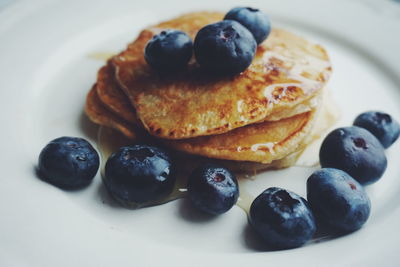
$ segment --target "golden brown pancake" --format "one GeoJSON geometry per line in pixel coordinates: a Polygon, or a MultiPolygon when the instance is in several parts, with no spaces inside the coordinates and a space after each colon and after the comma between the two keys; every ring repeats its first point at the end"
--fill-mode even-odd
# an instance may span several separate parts
{"type": "Polygon", "coordinates": [[[320,46],[309,42],[302,38],[284,30],[273,29],[269,37],[258,48],[255,58],[249,68],[242,73],[233,77],[212,77],[203,73],[193,59],[186,70],[173,75],[161,75],[151,69],[145,61],[143,53],[146,43],[156,34],[167,28],[182,30],[187,33],[193,38],[199,29],[208,24],[221,20],[223,15],[219,13],[203,12],[197,12],[184,15],[143,30],[135,41],[124,51],[112,58],[111,62],[115,68],[116,78],[135,109],[138,117],[150,134],[166,139],[179,139],[218,134],[229,132],[233,129],[265,120],[273,113],[284,112],[314,96],[324,87],[331,73],[330,63],[326,51],[320,46]]]}
{"type": "MultiPolygon", "coordinates": [[[[125,94],[116,82],[114,78],[114,67],[109,63],[108,63],[99,70],[97,78],[97,94],[102,103],[109,109],[117,115],[125,120],[141,127],[142,125],[136,116],[136,113],[134,108],[125,94]]],[[[315,107],[314,97],[298,104],[290,109],[282,110],[277,110],[269,115],[264,121],[274,121],[289,117],[309,111],[315,107]]]]}
{"type": "Polygon", "coordinates": [[[96,83],[89,92],[86,99],[85,112],[88,116],[90,120],[97,124],[103,125],[117,130],[124,134],[127,137],[131,139],[137,139],[137,134],[133,130],[131,125],[130,125],[118,116],[113,113],[104,106],[100,100],[97,94],[96,87],[96,83]]]}
{"type": "MultiPolygon", "coordinates": [[[[279,169],[293,166],[302,155],[305,148],[308,148],[309,144],[314,142],[318,142],[320,137],[324,135],[327,131],[338,119],[337,111],[334,104],[332,105],[332,97],[329,95],[330,91],[324,90],[328,95],[323,97],[328,97],[329,101],[326,101],[322,108],[313,128],[301,142],[300,144],[297,144],[297,149],[283,158],[278,160],[275,160],[268,164],[264,164],[256,162],[246,161],[237,161],[214,159],[211,161],[226,167],[235,172],[250,172],[254,174],[259,171],[263,171],[269,169],[279,169]]],[[[107,159],[110,155],[113,152],[124,146],[139,142],[154,142],[154,138],[145,140],[141,139],[144,132],[140,131],[134,139],[128,138],[121,133],[108,127],[101,127],[99,131],[99,136],[98,143],[104,159],[107,159]]],[[[173,153],[174,157],[181,163],[180,166],[185,165],[189,169],[210,160],[206,158],[197,156],[189,155],[185,153],[173,153]]],[[[307,159],[306,164],[314,164],[313,159],[307,159]]]]}
{"type": "MultiPolygon", "coordinates": [[[[250,172],[254,174],[259,171],[263,171],[269,169],[279,169],[289,167],[294,165],[306,146],[306,143],[302,143],[297,150],[283,158],[278,160],[275,160],[268,164],[264,164],[256,162],[244,161],[234,161],[228,160],[212,159],[212,162],[226,167],[233,171],[240,173],[243,172],[250,172]]],[[[108,127],[101,126],[99,130],[99,136],[98,140],[100,151],[105,162],[110,155],[121,147],[131,145],[138,142],[142,142],[142,140],[133,140],[125,136],[120,132],[108,127]]],[[[180,171],[182,171],[182,167],[187,170],[192,170],[197,166],[210,161],[210,159],[205,157],[190,155],[174,151],[170,151],[175,160],[179,161],[179,165],[180,171]]],[[[145,141],[149,143],[149,140],[145,141]]]]}
{"type": "MultiPolygon", "coordinates": [[[[250,125],[235,129],[227,133],[218,135],[199,137],[189,139],[175,140],[158,139],[159,142],[176,150],[191,154],[227,160],[250,161],[268,163],[274,160],[280,159],[295,151],[301,142],[311,130],[316,117],[316,112],[314,108],[313,111],[306,112],[289,118],[271,122],[264,122],[250,125]]],[[[91,120],[99,124],[114,128],[121,132],[128,137],[137,140],[149,139],[151,137],[145,131],[134,125],[129,124],[106,108],[104,106],[97,96],[96,88],[94,87],[88,95],[86,105],[86,111],[91,120]]]]}
{"type": "Polygon", "coordinates": [[[186,153],[227,160],[244,161],[249,161],[267,163],[283,158],[296,150],[301,142],[309,133],[313,127],[317,111],[313,110],[284,119],[278,121],[258,123],[238,128],[226,133],[217,135],[197,137],[189,139],[177,140],[166,140],[162,143],[172,148],[186,153]]]}
{"type": "MultiPolygon", "coordinates": [[[[271,126],[267,124],[260,124],[253,127],[247,127],[239,128],[231,132],[217,136],[211,136],[180,140],[163,141],[172,148],[189,153],[212,157],[220,157],[225,155],[225,158],[240,160],[252,160],[256,151],[258,159],[263,154],[266,147],[262,145],[255,146],[252,144],[257,144],[257,135],[265,142],[265,130],[271,126]],[[221,140],[231,143],[229,146],[221,144],[221,140]],[[231,151],[236,143],[236,147],[235,151],[231,151]],[[252,145],[246,147],[243,143],[252,145]]],[[[112,66],[108,65],[100,69],[96,86],[98,95],[102,93],[113,96],[111,104],[109,103],[110,98],[106,98],[100,99],[103,105],[110,108],[117,115],[122,119],[114,122],[114,126],[120,124],[124,125],[123,120],[127,117],[123,115],[126,114],[134,113],[134,109],[127,102],[126,96],[120,90],[117,85],[113,82],[112,75],[112,66]],[[99,92],[99,84],[102,84],[103,89],[99,92]],[[111,107],[113,105],[119,107],[116,109],[111,107]]],[[[294,113],[291,116],[297,115],[305,117],[305,121],[297,120],[284,120],[271,124],[274,130],[269,132],[270,141],[269,146],[276,143],[278,139],[288,133],[293,132],[295,127],[300,127],[294,123],[308,123],[309,118],[304,116],[306,112],[314,108],[316,104],[312,105],[309,100],[305,103],[301,103],[290,112],[286,110],[286,114],[294,113]],[[295,121],[291,125],[292,129],[286,126],[281,127],[283,123],[288,123],[288,121],[295,121]],[[289,131],[286,133],[282,132],[289,131]]],[[[274,154],[276,149],[279,152],[274,156],[275,159],[287,154],[288,146],[292,150],[296,148],[296,145],[290,147],[287,142],[285,145],[277,143],[273,150],[274,154]],[[286,149],[277,149],[278,147],[286,149]]],[[[129,127],[141,128],[141,125],[136,122],[129,127]]],[[[299,143],[293,136],[291,139],[292,144],[299,143]]],[[[298,130],[298,135],[303,131],[298,130]]],[[[269,161],[266,157],[264,161],[269,161]]],[[[145,134],[141,131],[143,136],[145,134]]],[[[127,127],[124,127],[125,131],[127,127]]]]}
{"type": "Polygon", "coordinates": [[[138,123],[135,111],[132,107],[129,100],[125,95],[116,82],[114,78],[114,73],[111,65],[108,64],[100,69],[98,73],[96,88],[97,94],[101,102],[106,103],[105,106],[125,120],[131,123],[136,124],[138,123]]]}

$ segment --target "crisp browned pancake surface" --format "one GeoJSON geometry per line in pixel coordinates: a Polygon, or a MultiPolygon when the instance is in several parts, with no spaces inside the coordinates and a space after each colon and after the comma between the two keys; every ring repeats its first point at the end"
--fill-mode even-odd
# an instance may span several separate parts
{"type": "MultiPolygon", "coordinates": [[[[306,112],[295,116],[277,121],[260,123],[246,126],[236,129],[224,134],[179,140],[158,139],[157,141],[162,143],[172,148],[186,153],[214,158],[241,161],[252,161],[256,162],[269,163],[274,160],[280,159],[297,150],[303,140],[310,131],[315,120],[316,114],[315,108],[313,111],[306,112]]],[[[129,123],[105,107],[98,97],[95,86],[88,94],[86,104],[86,112],[91,120],[99,124],[113,128],[121,132],[127,137],[137,141],[140,140],[150,139],[150,135],[145,130],[141,129],[136,125],[129,123]]]]}
{"type": "MultiPolygon", "coordinates": [[[[109,63],[105,64],[98,72],[96,90],[100,101],[111,111],[123,119],[139,127],[142,127],[141,121],[137,119],[135,109],[131,104],[128,98],[114,79],[114,67],[109,63]]],[[[290,109],[280,110],[275,110],[263,121],[276,121],[281,119],[290,117],[309,111],[316,106],[313,103],[313,98],[311,98],[294,106],[290,109]]]]}
{"type": "Polygon", "coordinates": [[[273,113],[283,112],[314,96],[325,84],[331,73],[329,58],[323,48],[284,30],[273,29],[267,40],[258,47],[257,54],[250,67],[242,73],[233,77],[212,77],[203,73],[193,59],[187,70],[173,75],[163,76],[152,70],[145,61],[143,53],[146,43],[154,35],[167,28],[177,29],[187,32],[193,39],[199,29],[208,24],[222,19],[223,15],[219,13],[198,12],[184,15],[143,30],[135,41],[125,50],[111,60],[114,67],[117,80],[137,112],[138,117],[150,134],[166,139],[180,139],[192,137],[225,133],[233,129],[257,122],[264,121],[273,113]]]}
{"type": "Polygon", "coordinates": [[[220,135],[206,136],[180,140],[166,140],[163,143],[171,148],[191,154],[200,155],[213,158],[241,161],[251,161],[264,163],[268,163],[280,159],[297,150],[302,141],[311,130],[314,124],[316,113],[315,109],[314,111],[307,112],[288,118],[272,122],[264,122],[241,127],[220,135]]]}
{"type": "Polygon", "coordinates": [[[100,69],[98,73],[97,82],[96,87],[97,95],[102,102],[112,111],[117,114],[125,120],[131,123],[136,124],[138,123],[136,113],[129,100],[125,95],[116,82],[114,78],[114,72],[112,67],[109,63],[100,69]]]}
{"type": "Polygon", "coordinates": [[[118,116],[106,108],[100,100],[97,93],[96,89],[96,85],[94,85],[87,95],[85,107],[85,113],[89,116],[90,120],[98,124],[113,128],[121,132],[127,137],[131,139],[135,139],[138,138],[133,129],[132,125],[130,125],[118,116]]]}

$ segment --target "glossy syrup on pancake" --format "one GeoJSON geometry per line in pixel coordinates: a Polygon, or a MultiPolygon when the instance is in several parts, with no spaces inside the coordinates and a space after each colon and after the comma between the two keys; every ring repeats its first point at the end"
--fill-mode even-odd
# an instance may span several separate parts
{"type": "MultiPolygon", "coordinates": [[[[130,103],[128,98],[114,79],[114,69],[111,64],[108,63],[98,71],[96,90],[97,88],[97,94],[101,102],[111,111],[123,119],[136,125],[141,128],[142,126],[141,122],[137,118],[135,108],[130,103]]],[[[291,117],[311,110],[316,105],[313,97],[288,109],[275,110],[266,118],[262,121],[276,121],[285,118],[291,117]]],[[[274,98],[284,97],[287,92],[277,90],[275,93],[274,98]]],[[[242,102],[238,100],[237,109],[241,111],[242,102]]]]}
{"type": "MultiPolygon", "coordinates": [[[[205,156],[244,161],[258,161],[269,162],[289,153],[293,149],[287,144],[291,143],[293,147],[301,139],[301,135],[305,135],[305,129],[309,128],[311,124],[309,123],[310,117],[308,112],[318,107],[318,100],[314,97],[312,99],[299,104],[290,110],[286,110],[280,113],[273,113],[270,117],[270,119],[278,120],[282,117],[290,115],[291,119],[268,124],[264,123],[256,124],[236,129],[226,134],[204,137],[200,137],[176,141],[172,140],[163,142],[172,148],[180,150],[187,153],[198,154],[205,156]],[[293,134],[292,138],[284,138],[285,144],[280,140],[273,140],[274,138],[288,135],[293,134]],[[272,157],[268,157],[265,152],[266,148],[275,155],[272,157]],[[295,132],[295,127],[299,127],[295,132]],[[226,144],[221,143],[221,139],[226,144]],[[304,128],[300,130],[300,126],[304,128]]],[[[97,92],[99,96],[106,95],[103,97],[99,97],[103,105],[107,107],[121,118],[121,125],[127,116],[134,113],[134,108],[129,106],[127,98],[110,77],[112,77],[112,67],[108,65],[100,69],[97,81],[97,92]],[[101,83],[103,90],[98,90],[101,83]]],[[[136,127],[143,128],[137,120],[129,128],[136,127]]],[[[115,125],[119,122],[114,120],[115,125]]],[[[145,134],[144,128],[141,132],[145,134]]]]}
{"type": "Polygon", "coordinates": [[[304,39],[286,31],[278,29],[273,29],[268,39],[258,47],[256,56],[249,68],[242,73],[233,77],[212,77],[203,74],[193,60],[187,70],[172,77],[165,77],[152,70],[146,63],[143,56],[143,50],[148,40],[155,34],[166,28],[171,28],[185,31],[193,38],[199,29],[205,25],[222,19],[222,14],[216,13],[201,12],[187,14],[177,18],[143,30],[135,41],[129,45],[127,49],[111,59],[115,68],[117,81],[129,98],[144,126],[150,134],[167,139],[179,139],[224,133],[236,128],[264,120],[274,112],[282,112],[314,96],[326,84],[331,72],[330,62],[325,50],[320,46],[309,42],[304,39]]]}
{"type": "MultiPolygon", "coordinates": [[[[220,135],[206,136],[179,140],[157,139],[158,142],[166,145],[175,150],[178,150],[186,153],[227,160],[247,161],[251,161],[267,163],[283,158],[287,155],[296,150],[302,139],[304,139],[311,130],[316,118],[316,110],[319,104],[310,111],[277,121],[265,122],[245,126],[220,135]]],[[[144,129],[133,124],[129,124],[120,117],[108,110],[95,94],[89,93],[86,105],[86,110],[90,118],[97,123],[103,125],[117,129],[129,137],[134,137],[135,139],[148,140],[152,138],[144,129]]]]}
{"type": "MultiPolygon", "coordinates": [[[[332,99],[329,95],[329,91],[328,90],[329,104],[324,104],[311,131],[307,135],[298,145],[296,150],[279,160],[275,160],[268,164],[264,164],[256,162],[244,161],[237,161],[216,159],[212,159],[212,161],[227,167],[237,172],[244,172],[253,174],[256,172],[268,169],[278,169],[298,165],[297,160],[300,156],[300,166],[305,167],[313,167],[318,161],[317,153],[312,156],[308,153],[308,155],[303,155],[304,149],[308,150],[310,144],[319,143],[322,141],[328,131],[337,121],[339,117],[336,105],[332,104],[332,99]]],[[[133,130],[132,133],[133,138],[125,136],[118,128],[114,127],[115,130],[103,123],[106,127],[100,127],[98,137],[98,145],[105,159],[114,151],[116,151],[119,147],[140,142],[154,142],[154,138],[145,140],[143,136],[143,132],[137,131],[140,129],[133,130]]],[[[209,159],[189,154],[176,152],[175,155],[179,160],[181,162],[189,159],[191,161],[202,162],[209,159]]],[[[274,149],[271,145],[266,145],[267,150],[274,149]]],[[[238,147],[235,149],[239,150],[242,149],[238,147]]]]}
{"type": "Polygon", "coordinates": [[[264,122],[241,127],[224,134],[198,137],[180,140],[166,140],[162,142],[173,149],[188,153],[213,158],[240,161],[252,161],[266,164],[284,157],[296,150],[302,139],[306,137],[313,127],[317,111],[313,111],[307,112],[288,118],[272,122],[264,122]]]}

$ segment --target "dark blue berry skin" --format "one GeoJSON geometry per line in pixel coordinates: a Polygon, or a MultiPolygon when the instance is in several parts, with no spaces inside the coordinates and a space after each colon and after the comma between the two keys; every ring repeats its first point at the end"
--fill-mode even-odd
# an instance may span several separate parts
{"type": "Polygon", "coordinates": [[[225,15],[224,20],[234,20],[240,23],[248,29],[253,35],[257,43],[258,44],[262,43],[268,36],[271,31],[271,24],[268,16],[264,13],[258,9],[247,7],[237,7],[232,9],[225,15]]]}
{"type": "Polygon", "coordinates": [[[251,63],[255,54],[257,45],[255,40],[251,33],[246,28],[236,21],[230,20],[226,20],[204,26],[197,34],[194,43],[194,51],[196,59],[199,64],[205,71],[219,75],[235,75],[245,70],[251,63]]]}
{"type": "Polygon", "coordinates": [[[383,174],[387,166],[387,161],[384,149],[380,142],[368,131],[359,127],[353,126],[351,127],[338,128],[327,135],[321,146],[319,155],[320,163],[323,168],[334,168],[342,170],[346,172],[360,183],[364,185],[370,184],[376,182],[383,174]]]}
{"type": "Polygon", "coordinates": [[[171,157],[165,151],[159,148],[147,145],[132,145],[134,146],[123,147],[109,157],[105,166],[105,174],[103,181],[107,189],[113,197],[126,207],[132,207],[137,204],[141,204],[157,200],[167,195],[172,191],[175,181],[175,177],[173,173],[171,157]]]}
{"type": "Polygon", "coordinates": [[[250,224],[263,240],[270,249],[285,249],[299,247],[311,239],[316,231],[316,226],[314,217],[306,200],[298,195],[294,193],[281,188],[271,187],[262,192],[253,202],[250,209],[249,220],[250,224]]]}
{"type": "Polygon", "coordinates": [[[185,33],[181,31],[168,29],[163,31],[152,38],[147,44],[145,48],[145,59],[150,66],[155,69],[162,72],[171,72],[183,69],[186,67],[189,61],[192,56],[193,50],[193,44],[191,38],[185,33]]]}
{"type": "Polygon", "coordinates": [[[195,169],[188,179],[188,188],[189,198],[194,206],[204,212],[213,215],[218,215],[226,212],[232,208],[232,207],[237,201],[239,194],[238,184],[235,175],[225,168],[211,164],[205,164],[195,169]]]}
{"type": "Polygon", "coordinates": [[[307,180],[307,198],[313,212],[319,222],[326,225],[337,232],[351,232],[359,229],[368,219],[370,212],[370,200],[363,188],[358,182],[345,172],[337,169],[329,168],[325,168],[314,172],[307,180]]]}
{"type": "Polygon", "coordinates": [[[50,183],[64,189],[77,189],[88,185],[97,173],[99,166],[99,156],[97,152],[89,142],[84,139],[75,137],[61,137],[51,141],[51,142],[44,147],[39,156],[38,169],[41,178],[50,183]]]}
{"type": "Polygon", "coordinates": [[[400,134],[400,124],[395,120],[388,114],[383,112],[375,111],[370,111],[360,114],[354,121],[353,125],[364,128],[370,132],[380,141],[384,148],[390,147],[398,138],[400,134]]]}

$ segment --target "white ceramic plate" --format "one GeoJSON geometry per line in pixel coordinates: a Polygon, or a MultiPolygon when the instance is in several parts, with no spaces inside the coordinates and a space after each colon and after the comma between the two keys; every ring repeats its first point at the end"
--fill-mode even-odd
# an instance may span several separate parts
{"type": "MultiPolygon", "coordinates": [[[[259,252],[251,241],[245,213],[237,206],[225,215],[210,220],[191,212],[182,200],[160,206],[133,211],[120,208],[105,194],[98,175],[89,187],[77,192],[65,192],[36,179],[34,171],[39,151],[51,139],[65,135],[82,136],[95,142],[96,127],[89,123],[83,113],[84,97],[95,80],[97,69],[104,63],[88,56],[97,52],[119,52],[134,38],[140,28],[187,11],[213,9],[225,11],[236,5],[247,5],[262,8],[271,15],[273,24],[290,29],[320,43],[327,48],[333,62],[334,72],[330,86],[343,114],[339,126],[349,125],[358,113],[371,109],[382,109],[400,120],[400,4],[390,1],[328,1],[314,0],[292,1],[212,1],[206,0],[193,2],[172,0],[163,2],[148,1],[16,1],[0,10],[0,71],[1,135],[0,234],[0,266],[205,266],[261,266],[398,266],[400,234],[398,229],[400,217],[400,141],[388,150],[389,167],[381,181],[366,188],[372,200],[372,215],[363,229],[352,234],[332,240],[309,244],[301,248],[276,252],[259,252]]],[[[304,196],[306,179],[313,169],[294,167],[286,170],[264,173],[248,186],[248,190],[255,195],[271,185],[285,187],[304,196]]]]}

